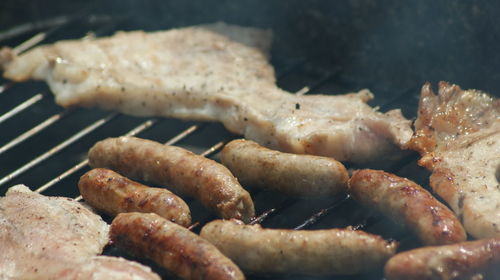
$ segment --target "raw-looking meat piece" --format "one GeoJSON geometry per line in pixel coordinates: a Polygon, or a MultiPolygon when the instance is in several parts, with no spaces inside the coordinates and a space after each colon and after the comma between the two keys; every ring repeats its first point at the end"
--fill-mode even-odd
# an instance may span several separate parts
{"type": "Polygon", "coordinates": [[[467,232],[476,238],[500,237],[500,100],[477,90],[462,90],[459,86],[440,81],[438,95],[434,94],[430,84],[425,84],[422,89],[417,120],[415,124],[416,132],[408,147],[418,151],[422,156],[418,163],[433,172],[430,178],[430,185],[437,194],[443,198],[462,221],[467,232]]]}
{"type": "Polygon", "coordinates": [[[0,279],[130,279],[160,279],[150,269],[137,263],[118,258],[97,256],[108,242],[109,227],[101,218],[79,203],[69,198],[57,197],[48,197],[32,192],[26,186],[18,185],[8,189],[5,197],[0,198],[0,248],[2,248],[0,256],[0,279]],[[117,272],[122,276],[118,277],[117,272]]]}
{"type": "Polygon", "coordinates": [[[234,218],[241,219],[248,223],[255,214],[254,205],[249,193],[243,188],[227,168],[215,161],[193,153],[183,148],[165,145],[150,140],[133,137],[120,137],[116,138],[110,138],[97,142],[89,151],[89,164],[93,167],[108,168],[128,177],[164,186],[178,192],[195,198],[208,208],[212,210],[222,218],[234,218]]]}
{"type": "Polygon", "coordinates": [[[82,196],[88,204],[97,209],[113,216],[123,212],[134,212],[155,213],[171,221],[183,226],[187,227],[191,225],[191,216],[189,207],[181,198],[166,189],[160,188],[152,188],[131,180],[111,170],[102,168],[95,168],[84,174],[79,180],[78,187],[82,196]]]}
{"type": "Polygon", "coordinates": [[[17,185],[8,190],[5,197],[0,197],[0,279],[126,279],[146,279],[157,280],[161,279],[148,268],[137,263],[118,258],[97,256],[108,242],[109,226],[97,215],[73,199],[61,197],[47,197],[33,192],[23,185],[17,185]]]}
{"type": "MultiPolygon", "coordinates": [[[[285,152],[310,154],[333,157],[338,160],[362,163],[398,158],[402,153],[400,148],[405,146],[413,133],[409,120],[405,119],[399,110],[393,110],[383,114],[365,103],[374,97],[368,90],[342,95],[317,95],[299,96],[283,91],[276,86],[273,68],[259,49],[241,44],[202,27],[187,27],[160,32],[121,32],[107,38],[60,41],[54,44],[37,47],[19,56],[6,49],[0,52],[0,66],[5,70],[4,77],[17,81],[35,79],[47,81],[59,105],[66,106],[98,107],[139,116],[160,116],[194,120],[221,121],[230,132],[242,135],[267,147],[285,152]]],[[[254,38],[250,40],[255,45],[258,40],[254,38]]]]}
{"type": "Polygon", "coordinates": [[[345,229],[307,230],[265,229],[258,225],[244,225],[241,221],[233,220],[215,220],[205,225],[202,229],[200,235],[211,242],[223,253],[239,265],[242,270],[251,273],[290,273],[312,275],[347,274],[355,274],[369,271],[383,265],[396,251],[398,245],[394,242],[387,242],[381,237],[364,232],[345,229]]]}
{"type": "Polygon", "coordinates": [[[464,229],[460,222],[451,210],[440,202],[421,186],[407,179],[385,172],[378,170],[365,169],[354,171],[349,181],[349,191],[353,197],[363,205],[376,210],[389,217],[396,222],[405,226],[411,231],[415,233],[424,244],[429,245],[440,245],[456,243],[466,240],[466,234],[464,229]]]}
{"type": "Polygon", "coordinates": [[[144,213],[120,213],[113,221],[111,227],[110,236],[114,245],[128,251],[137,256],[149,258],[177,275],[183,279],[230,280],[246,279],[238,267],[229,259],[225,256],[211,243],[185,228],[169,221],[153,213],[148,214],[144,213]]]}
{"type": "Polygon", "coordinates": [[[468,280],[497,279],[500,274],[500,238],[493,238],[474,241],[464,242],[450,245],[419,248],[400,253],[394,256],[386,263],[384,271],[386,280],[468,280]]]}
{"type": "Polygon", "coordinates": [[[0,269],[4,274],[9,275],[9,268],[13,272],[41,270],[36,263],[24,263],[23,252],[38,258],[61,259],[71,258],[75,261],[82,261],[100,253],[108,241],[109,226],[97,215],[72,199],[59,197],[47,197],[33,192],[23,185],[17,185],[8,190],[5,197],[0,198],[0,244],[1,249],[0,269]]]}
{"type": "Polygon", "coordinates": [[[254,186],[279,192],[300,198],[307,198],[330,197],[343,192],[347,192],[347,181],[349,178],[346,168],[339,162],[332,158],[309,155],[301,155],[285,153],[265,148],[254,142],[249,140],[238,139],[226,144],[220,155],[221,162],[234,174],[243,185],[254,186]]]}

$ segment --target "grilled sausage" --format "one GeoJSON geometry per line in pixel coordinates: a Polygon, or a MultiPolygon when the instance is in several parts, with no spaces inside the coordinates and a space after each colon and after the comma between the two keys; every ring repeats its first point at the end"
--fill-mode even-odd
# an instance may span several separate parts
{"type": "Polygon", "coordinates": [[[407,179],[396,176],[396,175],[376,170],[365,169],[353,172],[351,179],[349,181],[349,190],[353,197],[362,204],[366,206],[374,209],[388,216],[398,223],[405,225],[408,229],[414,232],[424,244],[431,245],[439,245],[450,244],[465,241],[466,237],[465,230],[453,212],[431,195],[427,190],[415,183],[407,179]]]}
{"type": "Polygon", "coordinates": [[[190,210],[186,203],[180,198],[166,189],[148,187],[139,183],[133,181],[109,169],[97,168],[91,170],[83,175],[80,179],[78,185],[81,195],[91,206],[108,214],[114,216],[123,212],[142,212],[146,213],[153,212],[173,222],[186,227],[191,224],[191,219],[190,210]]]}
{"type": "Polygon", "coordinates": [[[227,166],[243,185],[249,185],[273,190],[297,197],[303,198],[314,197],[331,196],[341,192],[347,191],[347,186],[348,174],[344,166],[339,162],[331,158],[308,155],[299,155],[279,152],[268,149],[252,141],[240,139],[232,141],[225,146],[220,155],[222,163],[227,166]]]}
{"type": "Polygon", "coordinates": [[[304,230],[263,229],[260,225],[246,225],[236,220],[215,220],[205,225],[202,229],[200,235],[211,242],[223,253],[239,265],[242,270],[251,273],[293,273],[309,275],[354,274],[364,272],[378,267],[382,267],[386,260],[394,254],[398,245],[394,242],[387,242],[378,236],[348,229],[304,230]]]}
{"type": "Polygon", "coordinates": [[[385,278],[389,280],[424,280],[445,279],[449,280],[470,279],[496,279],[500,273],[500,238],[495,238],[464,242],[450,245],[427,247],[420,248],[400,253],[391,258],[387,263],[384,270],[385,278]]]}
{"type": "Polygon", "coordinates": [[[111,225],[110,237],[114,245],[127,251],[137,256],[149,258],[184,279],[203,279],[208,280],[213,279],[217,280],[234,279],[246,279],[241,271],[231,260],[226,257],[211,243],[185,228],[169,221],[153,213],[148,214],[140,213],[120,213],[113,221],[111,225]]]}
{"type": "Polygon", "coordinates": [[[241,187],[237,180],[226,167],[214,161],[195,154],[187,150],[178,147],[163,145],[153,141],[131,137],[107,138],[95,144],[89,151],[89,164],[93,167],[109,168],[131,178],[166,186],[178,192],[194,197],[208,208],[214,210],[221,218],[234,218],[241,219],[247,222],[254,216],[254,205],[249,193],[241,187]]]}

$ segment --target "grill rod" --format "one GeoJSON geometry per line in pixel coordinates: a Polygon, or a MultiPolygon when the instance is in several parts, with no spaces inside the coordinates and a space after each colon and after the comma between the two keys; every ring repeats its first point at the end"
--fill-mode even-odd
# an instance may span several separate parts
{"type": "Polygon", "coordinates": [[[112,113],[105,117],[88,126],[82,130],[72,136],[66,140],[60,143],[48,151],[35,158],[26,164],[11,173],[0,180],[0,186],[8,182],[43,161],[49,158],[56,153],[60,151],[78,140],[84,136],[90,133],[118,115],[117,113],[112,113]]]}
{"type": "MultiPolygon", "coordinates": [[[[72,109],[66,109],[66,110],[50,117],[44,121],[20,135],[1,147],[0,148],[0,155],[10,149],[49,127],[56,122],[73,111],[72,109]]],[[[33,47],[43,41],[49,35],[70,22],[75,19],[67,18],[48,20],[54,26],[50,29],[44,32],[41,32],[35,35],[14,48],[16,55],[28,49],[33,47]]],[[[30,107],[39,101],[45,96],[42,94],[38,94],[19,105],[15,108],[1,116],[0,117],[0,123],[8,119],[30,107]]],[[[9,82],[1,86],[0,87],[0,94],[9,89],[15,83],[9,82]]],[[[109,21],[108,17],[99,18],[92,16],[88,18],[88,22],[97,21],[109,21]]],[[[31,30],[23,28],[19,29],[25,32],[29,32],[31,30]]],[[[35,26],[30,26],[32,30],[35,26]]]]}
{"type": "Polygon", "coordinates": [[[69,22],[70,19],[66,16],[62,16],[40,21],[34,23],[30,22],[13,27],[7,30],[0,33],[0,41],[6,40],[26,33],[34,31],[36,29],[52,28],[54,27],[63,25],[69,22]]]}
{"type": "Polygon", "coordinates": [[[18,114],[24,110],[35,104],[43,99],[43,94],[39,93],[28,99],[12,109],[0,116],[0,124],[18,114]]]}
{"type": "MultiPolygon", "coordinates": [[[[85,159],[79,163],[61,174],[35,190],[35,192],[40,193],[46,190],[63,179],[71,175],[84,167],[88,164],[88,159],[85,159]]],[[[153,126],[157,121],[156,119],[150,119],[136,127],[124,135],[129,136],[133,136],[153,126]]]]}
{"type": "Polygon", "coordinates": [[[0,155],[15,146],[23,142],[33,136],[52,125],[53,124],[61,119],[65,116],[69,114],[72,110],[66,110],[59,113],[55,114],[48,118],[44,121],[32,128],[10,141],[6,144],[1,147],[0,148],[0,155]]]}
{"type": "Polygon", "coordinates": [[[9,82],[3,85],[0,85],[0,94],[1,94],[7,90],[11,87],[12,87],[14,83],[13,82],[9,82]]]}

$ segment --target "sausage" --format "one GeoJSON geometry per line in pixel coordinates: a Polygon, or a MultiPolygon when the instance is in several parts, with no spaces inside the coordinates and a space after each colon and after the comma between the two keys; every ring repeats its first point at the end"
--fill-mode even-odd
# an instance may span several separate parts
{"type": "Polygon", "coordinates": [[[236,218],[249,222],[255,213],[253,202],[248,192],[242,188],[238,181],[226,167],[212,160],[178,147],[163,145],[153,141],[132,137],[121,137],[117,138],[109,138],[96,143],[89,151],[89,164],[93,167],[109,168],[131,178],[169,187],[179,193],[193,197],[201,202],[206,207],[212,210],[223,218],[236,218]]]}
{"type": "Polygon", "coordinates": [[[415,249],[397,254],[390,259],[386,264],[384,270],[386,280],[426,280],[443,279],[452,280],[467,279],[496,279],[500,273],[500,237],[478,240],[440,246],[426,247],[415,249]]]}
{"type": "Polygon", "coordinates": [[[231,260],[226,257],[211,243],[185,228],[169,221],[153,213],[121,213],[112,221],[110,233],[110,238],[113,244],[117,247],[125,250],[137,256],[149,258],[184,279],[203,279],[207,280],[214,279],[218,280],[233,279],[246,279],[241,271],[231,260]]]}
{"type": "Polygon", "coordinates": [[[189,207],[183,200],[168,190],[159,188],[152,188],[133,181],[109,169],[97,168],[91,170],[83,175],[80,179],[78,185],[82,197],[93,207],[109,215],[114,216],[123,212],[142,212],[146,213],[153,212],[173,222],[186,227],[191,224],[191,216],[189,207]]]}
{"type": "Polygon", "coordinates": [[[273,190],[284,193],[291,196],[302,198],[312,198],[317,197],[332,196],[338,193],[347,191],[347,182],[349,178],[346,168],[339,162],[332,158],[308,155],[301,155],[285,153],[268,149],[252,141],[240,139],[232,141],[225,146],[220,155],[221,162],[228,167],[243,185],[248,185],[273,190]]]}
{"type": "Polygon", "coordinates": [[[466,234],[464,229],[460,222],[453,212],[431,195],[427,190],[415,183],[405,178],[402,178],[392,174],[377,170],[364,169],[355,171],[349,181],[349,191],[354,198],[362,204],[370,208],[375,209],[394,220],[394,221],[403,225],[416,234],[421,241],[427,245],[440,245],[456,243],[466,240],[466,234]]]}
{"type": "Polygon", "coordinates": [[[395,254],[397,246],[396,242],[386,242],[382,237],[349,229],[305,230],[264,229],[259,225],[245,225],[240,221],[234,220],[215,220],[205,225],[202,229],[200,235],[212,243],[223,253],[239,265],[242,270],[251,273],[292,273],[310,275],[355,274],[368,271],[384,265],[385,261],[395,254]]]}

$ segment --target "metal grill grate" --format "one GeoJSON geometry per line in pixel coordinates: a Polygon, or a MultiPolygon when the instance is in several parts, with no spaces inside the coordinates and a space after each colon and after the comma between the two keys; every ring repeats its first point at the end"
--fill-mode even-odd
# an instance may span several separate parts
{"type": "MultiPolygon", "coordinates": [[[[226,131],[220,124],[190,122],[171,119],[151,119],[134,117],[92,109],[63,109],[55,105],[49,91],[43,83],[33,82],[14,84],[3,81],[0,91],[0,154],[0,195],[4,194],[8,187],[20,183],[26,184],[34,190],[47,195],[59,195],[81,199],[78,193],[77,184],[79,177],[88,170],[86,153],[95,142],[105,138],[123,135],[132,135],[186,148],[194,152],[217,160],[217,154],[227,141],[239,137],[226,131]]],[[[287,198],[278,194],[264,191],[250,190],[258,216],[252,223],[261,223],[264,227],[307,229],[353,226],[354,229],[361,229],[382,235],[387,238],[401,240],[404,246],[414,246],[417,241],[412,237],[403,238],[407,233],[387,220],[362,209],[347,195],[315,202],[303,201],[287,198]]],[[[344,77],[339,69],[318,69],[300,59],[293,60],[277,57],[275,65],[286,65],[277,67],[279,87],[302,94],[313,92],[345,92],[360,89],[359,86],[371,88],[376,95],[382,110],[399,107],[408,113],[415,109],[418,98],[416,87],[396,94],[382,94],[391,91],[344,77]]],[[[71,25],[76,22],[65,18],[65,20],[53,20],[49,30],[35,35],[17,48],[20,52],[44,41],[58,40],[60,35],[48,36],[59,31],[69,32],[72,37],[78,36],[71,25]]],[[[422,184],[422,170],[416,167],[412,155],[393,166],[390,171],[412,178],[422,184]]],[[[215,218],[194,201],[187,199],[192,211],[194,224],[191,228],[196,231],[205,223],[215,218]]],[[[108,19],[100,22],[94,32],[98,36],[107,34],[118,27],[116,22],[108,19]]],[[[77,22],[93,29],[96,21],[88,18],[79,18],[77,22]]],[[[380,279],[382,275],[365,275],[361,279],[380,279]]],[[[348,277],[331,277],[330,279],[352,279],[348,277]]],[[[31,30],[22,28],[22,36],[31,30]]],[[[105,253],[116,254],[112,249],[105,253]]],[[[0,40],[6,38],[0,33],[0,40]]]]}

